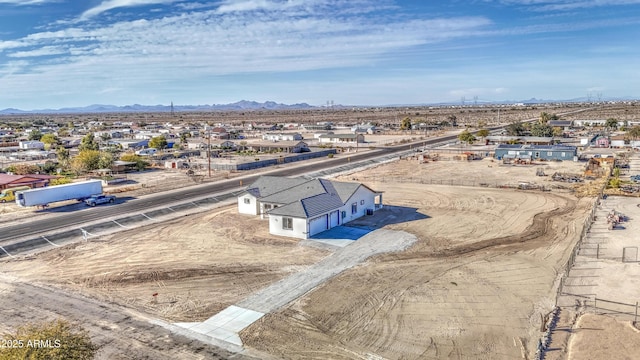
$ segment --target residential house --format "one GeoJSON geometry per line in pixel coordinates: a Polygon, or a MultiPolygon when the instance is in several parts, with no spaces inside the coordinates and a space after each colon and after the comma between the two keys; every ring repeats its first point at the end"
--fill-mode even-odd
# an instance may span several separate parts
{"type": "Polygon", "coordinates": [[[501,144],[496,147],[494,157],[499,160],[508,159],[520,159],[529,158],[535,160],[575,160],[577,157],[577,149],[575,146],[555,145],[517,145],[501,144]]]}
{"type": "Polygon", "coordinates": [[[262,139],[264,140],[271,141],[299,141],[303,139],[302,135],[298,133],[266,133],[262,135],[262,139]]]}
{"type": "Polygon", "coordinates": [[[302,127],[307,131],[315,131],[330,130],[333,128],[333,124],[330,122],[321,122],[323,123],[309,124],[303,124],[302,127]]]}
{"type": "Polygon", "coordinates": [[[309,152],[310,150],[307,143],[302,141],[281,141],[277,142],[251,142],[244,147],[253,151],[261,152],[278,151],[276,152],[296,153],[309,152]]]}
{"type": "Polygon", "coordinates": [[[573,127],[573,121],[569,120],[550,120],[549,122],[548,120],[548,125],[552,127],[557,127],[561,128],[564,131],[568,131],[572,129],[573,127]]]}
{"type": "Polygon", "coordinates": [[[320,143],[323,144],[329,143],[340,144],[349,144],[364,143],[365,139],[363,134],[323,134],[318,137],[320,143]]]}
{"type": "Polygon", "coordinates": [[[30,150],[39,149],[44,149],[44,143],[40,141],[19,141],[18,145],[20,149],[30,150]]]}
{"type": "Polygon", "coordinates": [[[361,125],[356,125],[352,127],[351,128],[351,132],[355,134],[355,133],[368,134],[372,134],[376,133],[377,130],[375,126],[371,124],[359,124],[361,125]]]}
{"type": "Polygon", "coordinates": [[[602,148],[606,148],[610,147],[610,141],[608,137],[604,136],[597,136],[593,142],[593,146],[595,147],[602,148]]]}
{"type": "Polygon", "coordinates": [[[210,135],[211,139],[229,139],[230,135],[226,129],[221,127],[216,127],[206,131],[210,135]]]}
{"type": "Polygon", "coordinates": [[[54,176],[39,174],[15,175],[2,173],[0,176],[0,190],[21,186],[28,186],[32,188],[36,188],[48,186],[50,180],[56,178],[56,176],[54,176]]]}
{"type": "Polygon", "coordinates": [[[550,145],[553,141],[553,137],[545,137],[523,136],[494,135],[490,135],[485,138],[486,144],[525,144],[546,145],[550,145]]]}
{"type": "Polygon", "coordinates": [[[341,225],[375,211],[382,207],[382,193],[373,190],[364,185],[358,183],[340,182],[322,179],[289,178],[269,176],[263,176],[247,187],[245,192],[238,197],[238,211],[243,214],[258,215],[268,217],[270,234],[306,239],[336,226],[341,225]]]}
{"type": "Polygon", "coordinates": [[[611,136],[610,141],[610,146],[613,148],[621,148],[628,147],[630,143],[630,141],[627,136],[623,135],[625,134],[619,134],[621,135],[617,135],[611,136]]]}

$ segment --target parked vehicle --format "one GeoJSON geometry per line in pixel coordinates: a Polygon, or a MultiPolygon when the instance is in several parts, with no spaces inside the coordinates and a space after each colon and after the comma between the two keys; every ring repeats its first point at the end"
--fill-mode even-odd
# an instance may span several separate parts
{"type": "Polygon", "coordinates": [[[640,175],[634,175],[630,177],[631,180],[635,182],[640,182],[640,175]]]}
{"type": "Polygon", "coordinates": [[[33,189],[16,192],[15,200],[18,205],[23,207],[32,206],[45,206],[51,203],[55,202],[75,199],[81,201],[93,195],[102,194],[102,180],[89,180],[87,181],[79,182],[33,189]]]}
{"type": "Polygon", "coordinates": [[[8,188],[3,190],[0,194],[0,203],[4,203],[8,202],[16,200],[15,199],[15,192],[20,191],[22,191],[32,189],[28,186],[17,186],[19,187],[8,188]]]}
{"type": "Polygon", "coordinates": [[[84,200],[85,204],[88,206],[96,207],[94,206],[107,203],[114,203],[115,201],[115,196],[111,195],[107,195],[101,194],[103,195],[94,195],[84,200]]]}
{"type": "Polygon", "coordinates": [[[146,148],[148,149],[144,149],[136,151],[135,154],[142,156],[151,156],[156,154],[157,150],[158,149],[152,148],[146,148]]]}

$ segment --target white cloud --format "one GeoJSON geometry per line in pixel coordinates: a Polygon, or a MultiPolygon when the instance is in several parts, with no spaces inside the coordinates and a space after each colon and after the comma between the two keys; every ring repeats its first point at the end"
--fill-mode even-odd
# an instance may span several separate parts
{"type": "Polygon", "coordinates": [[[43,47],[32,50],[24,51],[19,51],[8,54],[8,57],[22,58],[29,57],[35,57],[57,55],[69,53],[68,49],[61,47],[45,46],[43,47]]]}
{"type": "Polygon", "coordinates": [[[144,5],[163,4],[172,3],[178,0],[107,0],[92,8],[86,11],[81,15],[79,20],[84,21],[96,16],[104,12],[118,8],[140,6],[144,5]]]}
{"type": "Polygon", "coordinates": [[[47,3],[56,2],[60,0],[0,0],[0,4],[12,4],[21,6],[22,5],[35,5],[47,3]]]}
{"type": "Polygon", "coordinates": [[[532,10],[539,11],[568,11],[582,9],[586,9],[598,7],[607,7],[616,6],[635,5],[640,4],[640,0],[498,0],[502,3],[508,5],[517,5],[530,7],[532,10]]]}

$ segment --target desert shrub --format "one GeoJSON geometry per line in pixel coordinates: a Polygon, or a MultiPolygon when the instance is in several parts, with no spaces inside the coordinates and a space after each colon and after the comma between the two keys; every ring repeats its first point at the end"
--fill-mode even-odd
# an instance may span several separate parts
{"type": "Polygon", "coordinates": [[[87,332],[83,329],[64,320],[59,320],[61,319],[48,322],[29,324],[19,327],[14,334],[4,334],[1,338],[6,342],[6,346],[0,349],[0,360],[26,359],[35,360],[78,360],[93,359],[98,347],[92,343],[87,332]]]}

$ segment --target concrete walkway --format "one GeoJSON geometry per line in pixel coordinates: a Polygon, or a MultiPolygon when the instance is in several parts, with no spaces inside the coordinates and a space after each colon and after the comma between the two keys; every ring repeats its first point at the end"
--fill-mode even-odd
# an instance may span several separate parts
{"type": "Polygon", "coordinates": [[[291,275],[263,289],[205,321],[201,323],[177,323],[176,325],[198,335],[204,335],[213,339],[212,343],[218,345],[222,342],[230,344],[229,350],[236,350],[242,343],[238,335],[239,331],[247,327],[267,313],[278,310],[312,290],[338,274],[363,262],[370,257],[381,253],[402,251],[417,241],[415,236],[406,232],[383,229],[379,229],[368,233],[358,240],[344,247],[338,249],[332,254],[305,270],[291,275]]]}

